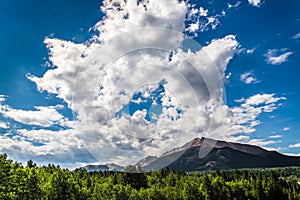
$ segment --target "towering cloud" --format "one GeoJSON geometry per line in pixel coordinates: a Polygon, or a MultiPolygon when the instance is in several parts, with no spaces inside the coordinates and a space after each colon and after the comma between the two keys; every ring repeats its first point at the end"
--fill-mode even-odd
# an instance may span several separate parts
{"type": "MultiPolygon", "coordinates": [[[[45,43],[49,51],[49,59],[53,67],[40,77],[30,74],[26,76],[36,84],[39,91],[51,94],[64,101],[74,114],[74,119],[65,119],[58,111],[58,107],[37,107],[37,111],[21,111],[10,108],[1,112],[5,115],[25,124],[34,124],[41,125],[40,130],[16,130],[19,137],[27,139],[21,145],[29,146],[28,141],[43,143],[48,145],[31,148],[32,153],[50,155],[74,152],[73,159],[77,160],[76,155],[82,155],[82,144],[100,162],[115,162],[121,164],[128,164],[148,155],[158,155],[176,146],[180,146],[195,137],[206,136],[221,139],[233,138],[236,133],[253,132],[253,128],[259,123],[255,118],[262,112],[277,108],[274,104],[281,99],[266,95],[260,98],[267,98],[257,107],[250,103],[256,97],[252,97],[248,100],[241,100],[241,107],[229,108],[224,101],[223,77],[228,63],[234,55],[239,45],[234,35],[229,35],[212,40],[203,47],[193,40],[184,36],[185,30],[198,31],[197,27],[192,30],[187,28],[187,20],[191,25],[192,15],[208,17],[208,11],[201,7],[197,9],[184,1],[172,0],[152,0],[146,1],[126,0],[105,0],[101,9],[104,15],[103,19],[96,24],[94,28],[99,33],[85,43],[79,44],[54,38],[46,38],[45,43]],[[64,130],[51,131],[46,128],[54,123],[62,126],[64,130]],[[27,113],[21,117],[12,116],[12,112],[27,113]],[[33,118],[36,114],[43,116],[43,120],[39,121],[33,118]],[[64,141],[60,146],[56,144],[60,138],[64,141]],[[46,132],[45,138],[40,134],[46,132]],[[270,105],[270,97],[274,103],[270,105]],[[74,138],[67,140],[67,136],[74,138]],[[27,114],[34,115],[30,118],[27,114]]],[[[10,149],[9,144],[5,148],[10,149]]]]}

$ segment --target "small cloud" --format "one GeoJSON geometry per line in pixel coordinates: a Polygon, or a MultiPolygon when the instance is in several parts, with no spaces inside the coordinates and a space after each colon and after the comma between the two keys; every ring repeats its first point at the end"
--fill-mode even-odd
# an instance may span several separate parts
{"type": "Polygon", "coordinates": [[[289,145],[289,148],[300,148],[300,143],[295,144],[289,145]]]}
{"type": "Polygon", "coordinates": [[[274,106],[274,103],[276,103],[281,100],[285,100],[288,98],[284,97],[275,97],[275,96],[274,92],[273,94],[257,94],[248,98],[248,99],[243,98],[238,100],[234,100],[237,102],[241,102],[240,103],[244,102],[243,106],[245,107],[250,106],[255,106],[264,104],[272,106],[274,106]]]}
{"type": "Polygon", "coordinates": [[[227,80],[230,79],[230,78],[232,74],[230,71],[225,77],[227,80]]]}
{"type": "Polygon", "coordinates": [[[300,33],[298,33],[296,34],[291,38],[296,40],[300,38],[300,33]]]}
{"type": "Polygon", "coordinates": [[[248,71],[250,72],[246,72],[240,75],[240,80],[245,83],[248,84],[255,84],[261,82],[258,80],[253,75],[253,71],[248,71]]]}
{"type": "Polygon", "coordinates": [[[285,127],[284,126],[283,131],[287,131],[290,130],[290,127],[285,127]]]}
{"type": "Polygon", "coordinates": [[[197,32],[204,32],[212,29],[213,31],[220,23],[220,18],[224,17],[226,14],[226,12],[224,10],[217,14],[211,15],[210,14],[209,10],[202,7],[198,8],[200,9],[193,7],[195,6],[190,6],[190,8],[189,12],[187,16],[187,26],[185,30],[186,31],[190,33],[193,33],[197,35],[197,32]]]}
{"type": "Polygon", "coordinates": [[[280,151],[284,149],[285,148],[279,147],[276,148],[272,147],[264,147],[266,150],[271,151],[280,151]]]}
{"type": "Polygon", "coordinates": [[[281,138],[283,136],[281,135],[273,135],[269,136],[269,138],[276,139],[277,138],[281,138]]]}
{"type": "Polygon", "coordinates": [[[220,22],[217,16],[209,16],[211,17],[207,17],[208,23],[207,24],[211,25],[212,29],[215,30],[216,28],[220,23],[220,22]]]}
{"type": "Polygon", "coordinates": [[[0,93],[0,103],[5,101],[6,100],[6,96],[5,95],[1,95],[0,93]]]}
{"type": "Polygon", "coordinates": [[[200,7],[199,12],[200,16],[204,16],[204,17],[208,16],[208,10],[203,8],[204,7],[200,7]]]}
{"type": "Polygon", "coordinates": [[[229,3],[227,4],[228,8],[237,8],[240,4],[241,6],[241,1],[239,1],[235,4],[231,4],[229,3]]]}
{"type": "Polygon", "coordinates": [[[255,52],[254,51],[257,49],[255,48],[251,49],[247,49],[246,52],[247,54],[251,54],[255,52]]]}
{"type": "Polygon", "coordinates": [[[5,129],[9,128],[8,127],[7,123],[3,122],[0,122],[0,128],[5,129]]]}
{"type": "Polygon", "coordinates": [[[195,32],[199,30],[199,22],[194,23],[190,24],[188,28],[186,30],[190,32],[195,32]]]}
{"type": "Polygon", "coordinates": [[[269,49],[265,55],[264,56],[266,57],[266,61],[268,64],[277,65],[278,65],[287,61],[288,57],[294,53],[290,51],[288,52],[282,53],[288,49],[269,49]]]}
{"type": "Polygon", "coordinates": [[[260,0],[248,0],[248,3],[253,6],[257,7],[261,7],[260,6],[262,3],[262,1],[260,0]]]}
{"type": "Polygon", "coordinates": [[[63,108],[63,106],[62,105],[50,106],[35,106],[35,110],[29,110],[15,109],[7,105],[1,105],[0,103],[0,113],[3,117],[8,118],[20,123],[27,125],[36,125],[44,127],[50,127],[55,124],[63,125],[64,124],[68,121],[62,114],[58,112],[58,110],[63,108]]]}
{"type": "Polygon", "coordinates": [[[253,54],[255,51],[257,47],[255,47],[251,49],[243,48],[239,48],[237,51],[238,54],[242,54],[240,53],[247,54],[253,54]]]}

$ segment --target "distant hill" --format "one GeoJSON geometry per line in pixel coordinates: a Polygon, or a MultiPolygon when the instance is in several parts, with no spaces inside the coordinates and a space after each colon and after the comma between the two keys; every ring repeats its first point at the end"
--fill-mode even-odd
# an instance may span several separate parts
{"type": "Polygon", "coordinates": [[[300,166],[300,157],[291,156],[287,156],[274,151],[269,151],[258,146],[246,144],[237,143],[215,140],[207,138],[196,138],[181,147],[175,148],[164,153],[160,157],[152,156],[148,156],[128,168],[114,164],[96,165],[89,165],[82,167],[88,171],[123,171],[129,168],[131,173],[136,169],[140,169],[143,171],[150,171],[168,167],[169,169],[181,171],[186,171],[219,170],[247,168],[266,168],[277,167],[300,166]],[[207,152],[203,154],[199,152],[207,152]]]}
{"type": "Polygon", "coordinates": [[[82,169],[86,169],[88,172],[99,171],[123,171],[124,169],[124,167],[119,165],[117,165],[113,163],[109,164],[97,165],[89,165],[82,167],[82,169]]]}

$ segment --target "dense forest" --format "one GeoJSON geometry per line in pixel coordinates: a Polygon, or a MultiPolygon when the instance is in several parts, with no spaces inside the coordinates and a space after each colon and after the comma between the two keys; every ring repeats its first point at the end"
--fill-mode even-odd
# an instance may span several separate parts
{"type": "Polygon", "coordinates": [[[9,160],[5,154],[0,156],[0,199],[50,199],[64,200],[71,199],[79,200],[84,199],[130,199],[134,200],[157,199],[161,200],[168,199],[173,200],[178,199],[187,200],[204,199],[208,200],[229,199],[235,200],[246,199],[259,199],[263,200],[272,199],[272,200],[279,199],[283,200],[288,199],[300,200],[300,167],[265,169],[251,169],[224,171],[202,172],[187,173],[183,172],[176,172],[166,169],[145,173],[111,172],[88,172],[82,169],[77,169],[72,171],[53,165],[38,167],[31,161],[28,162],[25,168],[22,164],[9,160]]]}

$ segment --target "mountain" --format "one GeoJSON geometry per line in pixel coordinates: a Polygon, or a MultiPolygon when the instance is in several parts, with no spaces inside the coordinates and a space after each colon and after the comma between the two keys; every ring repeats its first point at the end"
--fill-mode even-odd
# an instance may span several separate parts
{"type": "Polygon", "coordinates": [[[269,151],[258,146],[246,144],[237,143],[215,140],[207,138],[196,138],[180,147],[175,148],[164,153],[160,157],[153,156],[149,156],[137,162],[136,164],[125,167],[111,163],[112,164],[98,165],[88,165],[84,167],[88,172],[97,171],[127,171],[131,172],[150,171],[168,167],[169,169],[183,171],[220,170],[246,168],[266,168],[277,167],[300,166],[300,157],[283,155],[275,151],[269,151]]]}
{"type": "Polygon", "coordinates": [[[147,156],[147,157],[139,161],[135,164],[137,166],[144,167],[148,165],[152,162],[156,160],[158,157],[156,156],[147,156]]]}
{"type": "Polygon", "coordinates": [[[89,165],[82,167],[82,169],[86,169],[88,172],[101,171],[124,171],[124,167],[119,165],[113,164],[115,163],[109,163],[111,164],[95,165],[89,165]]]}
{"type": "Polygon", "coordinates": [[[189,171],[211,170],[222,169],[220,170],[243,168],[262,168],[277,167],[296,166],[300,166],[300,157],[287,156],[274,151],[269,151],[257,146],[252,145],[220,141],[204,138],[196,138],[181,147],[170,150],[146,165],[141,166],[144,171],[149,171],[161,168],[167,167],[172,170],[189,171]]]}

